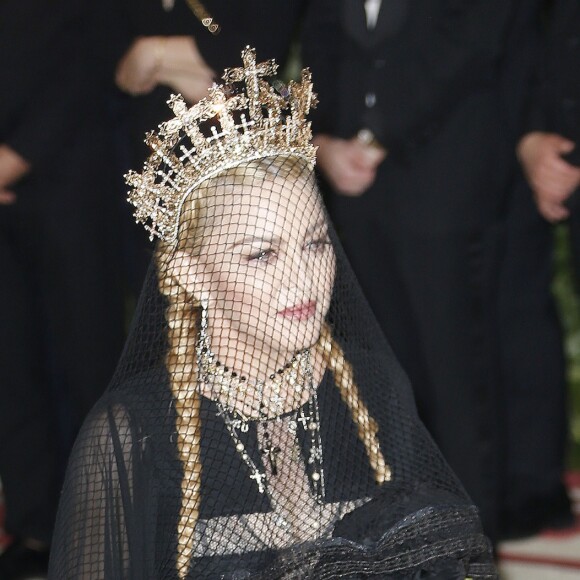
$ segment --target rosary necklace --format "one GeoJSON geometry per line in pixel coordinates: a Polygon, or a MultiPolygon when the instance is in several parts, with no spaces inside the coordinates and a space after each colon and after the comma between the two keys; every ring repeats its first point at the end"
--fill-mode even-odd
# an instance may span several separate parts
{"type": "MultiPolygon", "coordinates": [[[[321,504],[325,495],[325,482],[324,478],[322,446],[320,434],[320,421],[317,397],[315,391],[306,406],[299,409],[290,420],[288,429],[296,438],[299,428],[309,435],[310,442],[306,469],[313,495],[321,504]]],[[[270,497],[268,477],[265,471],[259,468],[255,461],[249,455],[239,433],[249,432],[249,421],[237,417],[229,412],[222,404],[217,402],[218,415],[223,417],[225,423],[236,450],[250,471],[250,477],[257,485],[259,493],[266,494],[270,497]]],[[[262,421],[264,443],[259,450],[261,455],[269,464],[272,477],[278,476],[283,468],[283,466],[278,465],[278,455],[282,450],[272,442],[268,429],[268,423],[273,419],[262,421]]]]}
{"type": "MultiPolygon", "coordinates": [[[[291,384],[296,392],[302,393],[306,387],[311,395],[307,403],[289,414],[288,429],[296,441],[299,430],[305,431],[309,439],[309,448],[306,469],[313,494],[320,504],[325,494],[325,490],[319,409],[317,395],[313,380],[310,350],[300,352],[282,369],[271,375],[269,381],[274,385],[272,398],[276,407],[284,401],[277,387],[284,383],[291,384]]],[[[278,476],[283,466],[279,466],[278,457],[282,450],[273,442],[269,429],[270,422],[283,420],[281,414],[271,416],[272,406],[264,403],[264,381],[256,381],[252,384],[245,377],[241,377],[216,361],[212,354],[205,351],[200,358],[202,372],[207,381],[219,384],[221,392],[228,392],[239,389],[240,385],[244,385],[244,392],[250,390],[255,391],[260,402],[258,420],[263,430],[263,443],[259,450],[263,459],[268,462],[272,477],[278,476]],[[207,375],[208,371],[215,372],[215,376],[207,375]]],[[[218,399],[216,403],[218,410],[218,416],[222,416],[237,452],[250,471],[250,478],[255,481],[260,493],[266,493],[270,498],[268,477],[265,471],[258,466],[248,453],[239,433],[248,433],[251,419],[235,411],[218,399]]]]}
{"type": "Polygon", "coordinates": [[[260,493],[267,493],[269,497],[267,475],[264,470],[259,469],[242,442],[239,433],[248,433],[251,419],[259,421],[264,431],[264,443],[259,451],[261,455],[269,464],[272,477],[279,475],[278,455],[282,450],[272,442],[269,427],[271,421],[281,421],[285,411],[284,404],[292,392],[291,404],[297,399],[302,399],[306,387],[309,396],[307,403],[296,409],[292,408],[289,413],[291,417],[288,428],[296,443],[299,428],[310,434],[310,446],[306,468],[314,497],[321,504],[325,494],[322,446],[320,431],[320,420],[317,394],[314,382],[310,349],[298,352],[285,366],[269,376],[267,380],[251,380],[222,364],[211,350],[208,329],[208,309],[206,303],[202,303],[198,343],[196,347],[198,370],[198,381],[212,388],[214,400],[218,408],[218,415],[222,416],[237,452],[250,471],[250,478],[255,481],[260,493]],[[250,400],[249,413],[237,411],[231,401],[239,403],[242,396],[242,401],[250,400]],[[252,404],[257,396],[258,406],[257,414],[252,404]],[[268,399],[263,398],[267,391],[268,399]]]}

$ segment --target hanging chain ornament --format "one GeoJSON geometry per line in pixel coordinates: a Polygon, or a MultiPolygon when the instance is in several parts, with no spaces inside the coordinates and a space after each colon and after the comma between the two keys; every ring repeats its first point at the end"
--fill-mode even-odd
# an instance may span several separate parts
{"type": "Polygon", "coordinates": [[[192,12],[195,16],[201,23],[212,35],[216,36],[221,32],[221,27],[215,20],[208,12],[205,7],[200,0],[186,0],[188,5],[192,12]]]}
{"type": "MultiPolygon", "coordinates": [[[[194,15],[200,22],[212,35],[216,36],[221,32],[221,27],[209,13],[203,4],[200,0],[186,0],[187,4],[194,15]]],[[[168,12],[172,11],[175,5],[175,0],[161,0],[162,6],[165,11],[168,12]]]]}

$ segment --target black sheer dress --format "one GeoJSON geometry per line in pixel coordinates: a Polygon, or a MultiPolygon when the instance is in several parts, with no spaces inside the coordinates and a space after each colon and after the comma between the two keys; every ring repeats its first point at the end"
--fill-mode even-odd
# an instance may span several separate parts
{"type": "MultiPolygon", "coordinates": [[[[161,127],[160,140],[149,139],[154,152],[141,176],[131,175],[132,199],[138,210],[154,200],[146,218],[137,213],[161,239],[141,296],[130,336],[112,384],[85,424],[74,450],[61,503],[50,571],[51,579],[346,578],[496,578],[489,543],[483,534],[476,511],[417,418],[410,387],[369,310],[326,215],[314,178],[308,126],[303,119],[294,127],[307,133],[275,134],[272,118],[289,133],[292,125],[275,104],[290,102],[294,122],[299,107],[308,108],[304,99],[276,95],[264,81],[244,53],[248,101],[237,100],[247,117],[220,118],[221,134],[210,128],[204,134],[220,161],[198,178],[204,144],[191,126],[179,127],[178,139],[170,140],[174,125],[161,127]],[[177,194],[177,203],[166,202],[159,214],[159,198],[177,194]],[[258,136],[250,142],[235,140],[246,131],[258,136]],[[253,108],[252,89],[262,106],[253,108]]],[[[214,91],[211,104],[221,115],[241,93],[231,89],[225,103],[214,91]]],[[[202,110],[183,108],[178,99],[171,104],[181,120],[202,110]]],[[[299,96],[300,85],[287,89],[299,96]]]]}

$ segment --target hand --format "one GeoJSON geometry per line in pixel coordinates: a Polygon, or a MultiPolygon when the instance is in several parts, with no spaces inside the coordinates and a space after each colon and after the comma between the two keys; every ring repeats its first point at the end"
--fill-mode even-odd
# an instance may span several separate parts
{"type": "Polygon", "coordinates": [[[353,197],[362,195],[373,183],[376,177],[377,168],[386,156],[386,152],[380,148],[362,143],[356,138],[346,140],[325,135],[320,135],[314,138],[314,144],[318,146],[317,158],[319,166],[335,190],[340,194],[353,197]]]}
{"type": "Polygon", "coordinates": [[[133,96],[146,94],[152,91],[158,84],[157,73],[162,64],[165,46],[165,37],[141,37],[135,40],[117,65],[115,80],[118,87],[123,91],[133,96]]]}
{"type": "Polygon", "coordinates": [[[16,196],[9,188],[15,184],[29,172],[31,168],[29,163],[11,147],[5,144],[0,144],[0,204],[4,205],[13,204],[16,200],[16,196]]]}
{"type": "Polygon", "coordinates": [[[574,143],[557,134],[541,132],[531,132],[524,136],[517,145],[517,155],[527,180],[533,192],[538,210],[545,219],[553,223],[566,219],[569,215],[569,211],[563,204],[580,184],[580,169],[571,165],[561,158],[562,154],[568,153],[576,147],[574,143]]]}
{"type": "Polygon", "coordinates": [[[186,102],[192,105],[196,103],[208,94],[208,89],[214,84],[214,78],[213,74],[209,75],[202,72],[193,72],[186,74],[181,74],[176,72],[171,74],[171,80],[162,84],[167,84],[174,92],[182,95],[186,102]]]}
{"type": "Polygon", "coordinates": [[[15,203],[17,198],[15,194],[11,191],[4,189],[0,189],[0,205],[11,205],[15,203]]]}
{"type": "Polygon", "coordinates": [[[197,102],[207,95],[208,88],[212,86],[216,77],[215,73],[206,63],[198,49],[193,37],[187,36],[166,37],[164,55],[157,76],[158,82],[167,86],[183,96],[188,103],[193,104],[197,102]]]}

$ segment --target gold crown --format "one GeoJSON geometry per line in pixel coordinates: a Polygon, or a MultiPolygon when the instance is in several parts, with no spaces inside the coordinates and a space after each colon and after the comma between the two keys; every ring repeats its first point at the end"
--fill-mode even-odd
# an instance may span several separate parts
{"type": "Polygon", "coordinates": [[[136,208],[134,215],[137,222],[143,223],[152,240],[156,236],[167,242],[176,242],[180,213],[185,200],[201,183],[225,170],[256,159],[280,155],[290,155],[303,158],[314,167],[316,148],[312,145],[310,123],[304,119],[316,102],[316,97],[312,90],[311,74],[307,69],[302,71],[301,83],[292,81],[286,86],[279,82],[276,88],[262,78],[275,75],[278,67],[274,60],[257,64],[254,49],[248,47],[242,51],[243,67],[224,70],[222,78],[226,84],[210,87],[208,96],[189,108],[181,95],[171,97],[168,103],[176,117],[160,125],[158,133],[149,133],[145,141],[153,152],[145,163],[142,174],[132,171],[125,176],[127,183],[134,188],[127,198],[136,208]]]}

